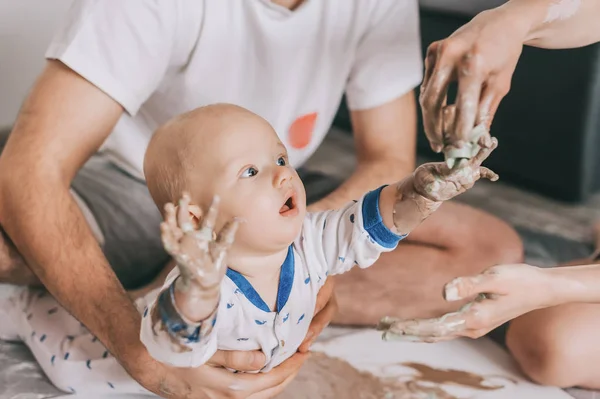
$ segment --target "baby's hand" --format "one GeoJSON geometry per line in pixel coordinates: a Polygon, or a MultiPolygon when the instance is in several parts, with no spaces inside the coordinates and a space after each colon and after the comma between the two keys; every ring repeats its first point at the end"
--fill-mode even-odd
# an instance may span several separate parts
{"type": "Polygon", "coordinates": [[[482,163],[498,145],[497,139],[491,138],[491,145],[486,148],[482,147],[476,155],[469,160],[465,159],[460,160],[453,168],[449,168],[445,162],[423,164],[414,171],[414,187],[417,192],[424,197],[432,201],[439,202],[445,201],[465,192],[473,186],[477,180],[483,177],[492,181],[498,180],[498,175],[486,167],[481,166],[482,163]]]}
{"type": "Polygon", "coordinates": [[[226,271],[225,257],[233,242],[239,223],[237,219],[227,222],[216,238],[214,232],[219,198],[215,197],[206,217],[202,222],[202,227],[198,231],[192,222],[189,210],[190,195],[184,194],[180,201],[178,212],[171,202],[165,206],[166,220],[161,225],[161,236],[165,249],[175,260],[180,271],[180,277],[176,280],[175,287],[177,306],[186,318],[196,321],[201,321],[206,314],[206,307],[202,306],[210,302],[216,305],[218,299],[220,283],[226,271]]]}

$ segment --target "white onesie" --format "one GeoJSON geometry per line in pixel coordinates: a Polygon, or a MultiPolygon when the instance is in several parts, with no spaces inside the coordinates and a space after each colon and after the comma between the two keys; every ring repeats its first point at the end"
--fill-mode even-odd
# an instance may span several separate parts
{"type": "MultiPolygon", "coordinates": [[[[220,303],[215,311],[195,332],[175,345],[167,330],[160,319],[153,327],[150,315],[157,298],[147,300],[150,305],[144,312],[141,330],[141,339],[153,357],[164,363],[180,367],[197,367],[208,361],[217,350],[262,350],[266,356],[266,364],[261,371],[267,372],[294,354],[304,339],[313,316],[318,291],[324,284],[328,275],[341,274],[356,266],[365,268],[373,264],[382,252],[391,251],[403,237],[395,234],[384,225],[379,209],[379,198],[382,187],[367,194],[359,201],[350,203],[339,210],[307,214],[300,235],[289,247],[287,256],[281,268],[277,298],[276,311],[271,311],[244,276],[230,268],[221,285],[220,303]]],[[[179,274],[179,269],[174,269],[166,279],[163,289],[167,291],[179,274]]]]}

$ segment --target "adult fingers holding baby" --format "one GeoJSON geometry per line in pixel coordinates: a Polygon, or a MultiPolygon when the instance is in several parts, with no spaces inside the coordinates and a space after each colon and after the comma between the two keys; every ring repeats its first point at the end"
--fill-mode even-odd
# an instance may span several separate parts
{"type": "MultiPolygon", "coordinates": [[[[170,398],[183,398],[240,399],[269,399],[274,397],[285,389],[288,384],[295,378],[301,367],[308,357],[308,354],[296,354],[268,373],[233,373],[225,368],[234,368],[251,371],[243,358],[235,356],[231,357],[224,357],[217,352],[211,361],[211,365],[205,365],[195,368],[175,368],[167,367],[163,374],[163,382],[156,392],[163,397],[170,398]]],[[[252,352],[231,352],[237,354],[252,352]]]]}
{"type": "Polygon", "coordinates": [[[383,331],[384,339],[393,339],[426,342],[436,342],[461,337],[479,338],[493,329],[516,317],[534,310],[554,305],[556,300],[557,279],[552,278],[553,269],[544,269],[524,264],[511,264],[495,266],[475,276],[457,278],[446,285],[444,289],[444,296],[447,301],[472,300],[456,312],[450,313],[437,318],[417,320],[402,320],[389,317],[382,319],[378,328],[383,331]],[[540,288],[535,290],[530,287],[540,288]]]}
{"type": "Polygon", "coordinates": [[[323,286],[319,291],[315,308],[315,313],[306,336],[304,340],[298,349],[299,352],[304,353],[308,352],[311,346],[325,327],[327,327],[337,312],[338,306],[334,291],[334,282],[333,278],[328,278],[323,286]]]}

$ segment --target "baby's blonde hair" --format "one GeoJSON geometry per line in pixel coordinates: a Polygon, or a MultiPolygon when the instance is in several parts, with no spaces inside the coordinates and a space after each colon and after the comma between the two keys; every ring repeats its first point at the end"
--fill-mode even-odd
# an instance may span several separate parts
{"type": "Polygon", "coordinates": [[[165,204],[170,203],[176,203],[184,191],[187,191],[186,176],[186,146],[182,144],[183,135],[181,131],[181,116],[173,119],[156,131],[149,143],[144,160],[144,173],[149,191],[157,207],[163,213],[165,204]]]}

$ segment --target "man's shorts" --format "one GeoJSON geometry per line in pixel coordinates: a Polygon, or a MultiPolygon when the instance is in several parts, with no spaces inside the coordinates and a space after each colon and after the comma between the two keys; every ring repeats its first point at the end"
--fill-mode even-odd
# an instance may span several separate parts
{"type": "MultiPolygon", "coordinates": [[[[151,198],[145,182],[134,177],[121,170],[101,155],[95,155],[81,169],[72,182],[72,192],[114,271],[121,282],[126,289],[137,288],[150,282],[160,271],[168,261],[169,257],[162,247],[159,227],[162,220],[161,214],[151,198]]],[[[326,196],[340,185],[341,181],[318,173],[299,169],[299,174],[305,185],[307,193],[307,202],[312,203],[326,196]]]]}

